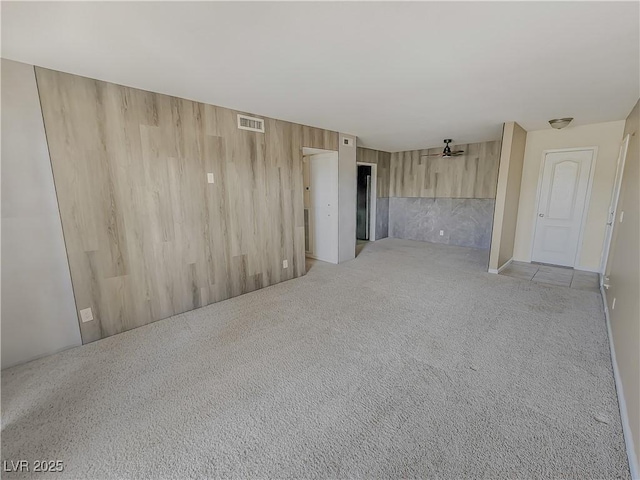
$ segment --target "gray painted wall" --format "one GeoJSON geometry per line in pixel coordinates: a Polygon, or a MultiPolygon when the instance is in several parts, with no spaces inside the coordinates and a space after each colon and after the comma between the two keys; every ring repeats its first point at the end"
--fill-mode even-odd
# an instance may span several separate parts
{"type": "Polygon", "coordinates": [[[33,66],[1,59],[2,79],[2,140],[1,221],[2,234],[1,288],[2,292],[1,367],[5,368],[81,344],[80,334],[54,185],[33,66]]]}
{"type": "Polygon", "coordinates": [[[388,196],[383,198],[376,198],[376,240],[388,237],[389,223],[389,200],[388,196]]]}
{"type": "Polygon", "coordinates": [[[409,198],[397,197],[391,197],[389,207],[389,237],[423,241],[486,249],[490,247],[495,199],[420,198],[414,197],[409,198]],[[440,237],[439,230],[443,230],[444,235],[440,237]]]}
{"type": "Polygon", "coordinates": [[[338,180],[339,188],[339,263],[341,263],[355,258],[356,237],[356,218],[357,176],[356,153],[356,137],[351,135],[339,134],[339,176],[338,180]],[[344,139],[351,139],[353,145],[344,145],[344,139]]]}

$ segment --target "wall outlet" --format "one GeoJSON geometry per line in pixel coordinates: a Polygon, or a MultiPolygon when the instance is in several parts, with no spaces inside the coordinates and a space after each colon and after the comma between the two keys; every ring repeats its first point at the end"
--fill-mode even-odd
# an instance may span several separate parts
{"type": "Polygon", "coordinates": [[[214,182],[214,174],[212,173],[207,173],[207,177],[208,183],[213,184],[214,182]]]}
{"type": "Polygon", "coordinates": [[[283,260],[282,264],[284,269],[288,268],[288,260],[283,260]]]}
{"type": "Polygon", "coordinates": [[[80,311],[80,314],[82,322],[84,323],[94,320],[91,308],[87,308],[80,311]]]}
{"type": "Polygon", "coordinates": [[[612,307],[611,307],[613,311],[615,309],[616,299],[614,296],[612,303],[612,307]]]}
{"type": "Polygon", "coordinates": [[[439,233],[440,236],[444,236],[444,230],[440,230],[439,233]]]}

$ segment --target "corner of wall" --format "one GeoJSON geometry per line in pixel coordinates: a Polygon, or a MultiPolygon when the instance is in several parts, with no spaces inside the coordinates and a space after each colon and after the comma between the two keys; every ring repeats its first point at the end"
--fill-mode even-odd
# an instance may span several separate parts
{"type": "Polygon", "coordinates": [[[351,260],[355,258],[356,239],[356,197],[357,171],[356,162],[357,140],[356,136],[342,133],[340,133],[338,150],[339,152],[339,168],[338,177],[339,193],[338,197],[339,211],[339,223],[338,232],[339,238],[338,259],[339,263],[351,260]]]}

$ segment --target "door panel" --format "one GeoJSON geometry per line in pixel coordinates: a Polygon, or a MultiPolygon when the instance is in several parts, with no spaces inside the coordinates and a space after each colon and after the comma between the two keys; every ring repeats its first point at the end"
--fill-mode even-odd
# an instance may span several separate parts
{"type": "Polygon", "coordinates": [[[532,261],[574,267],[579,244],[584,211],[586,207],[588,187],[593,158],[593,150],[577,150],[573,151],[549,153],[545,156],[541,190],[537,214],[532,261]]]}
{"type": "Polygon", "coordinates": [[[569,220],[573,217],[575,206],[577,181],[579,177],[580,165],[578,162],[570,161],[563,161],[553,166],[553,172],[551,176],[551,186],[547,209],[548,214],[546,218],[558,220],[569,220]]]}
{"type": "Polygon", "coordinates": [[[310,234],[311,238],[310,245],[310,254],[317,259],[338,264],[338,153],[329,154],[320,154],[309,157],[309,179],[310,183],[309,194],[310,234]]]}

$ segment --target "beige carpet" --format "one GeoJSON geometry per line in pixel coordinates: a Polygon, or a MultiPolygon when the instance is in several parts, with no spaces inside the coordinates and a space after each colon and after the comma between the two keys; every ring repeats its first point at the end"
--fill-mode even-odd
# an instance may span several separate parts
{"type": "MultiPolygon", "coordinates": [[[[432,478],[629,478],[600,295],[484,273],[488,254],[478,250],[391,239],[368,244],[356,260],[339,266],[316,263],[306,276],[2,372],[2,460],[63,460],[67,478],[368,478],[409,477],[432,478]]],[[[44,478],[57,478],[57,474],[40,474],[44,478]]]]}

